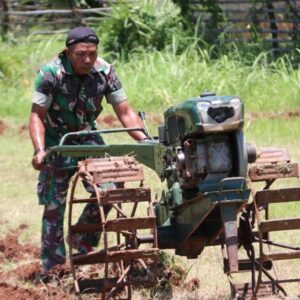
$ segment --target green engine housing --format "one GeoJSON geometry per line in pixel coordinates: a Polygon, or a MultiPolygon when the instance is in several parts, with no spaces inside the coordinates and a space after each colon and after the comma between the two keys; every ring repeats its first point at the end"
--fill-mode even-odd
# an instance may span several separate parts
{"type": "Polygon", "coordinates": [[[234,131],[242,129],[244,122],[244,107],[240,98],[231,96],[217,96],[211,93],[206,93],[196,98],[188,100],[170,108],[165,111],[164,116],[165,124],[159,128],[159,133],[160,141],[169,144],[178,144],[185,138],[197,135],[206,135],[216,133],[222,133],[230,131],[234,131]]]}
{"type": "Polygon", "coordinates": [[[159,141],[166,146],[167,150],[164,156],[164,177],[167,181],[168,191],[163,194],[160,202],[155,204],[155,212],[157,219],[159,242],[161,248],[175,248],[178,254],[190,256],[197,256],[202,250],[205,244],[210,243],[222,226],[222,219],[227,218],[227,210],[234,215],[243,204],[247,202],[249,195],[249,190],[246,185],[248,157],[242,129],[244,122],[244,106],[239,97],[229,96],[217,96],[212,93],[205,93],[199,97],[191,99],[169,108],[164,112],[164,124],[159,127],[159,141]]]}
{"type": "Polygon", "coordinates": [[[165,175],[169,182],[169,189],[177,180],[183,189],[193,189],[197,188],[201,191],[209,191],[216,188],[222,178],[235,177],[245,177],[247,169],[247,154],[242,129],[244,122],[244,109],[242,101],[238,97],[228,96],[217,96],[211,93],[206,93],[197,98],[191,99],[171,107],[164,112],[165,123],[159,129],[159,141],[169,147],[169,156],[166,156],[166,170],[173,170],[165,175]]]}

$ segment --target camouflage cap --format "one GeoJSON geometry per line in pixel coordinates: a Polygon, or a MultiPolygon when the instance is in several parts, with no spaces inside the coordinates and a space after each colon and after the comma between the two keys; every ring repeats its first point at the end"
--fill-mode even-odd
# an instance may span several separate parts
{"type": "Polygon", "coordinates": [[[99,40],[96,34],[93,30],[88,27],[79,26],[81,27],[76,27],[71,30],[70,31],[67,36],[66,42],[66,46],[70,46],[74,44],[82,42],[85,43],[91,43],[98,44],[99,42],[99,40]]]}

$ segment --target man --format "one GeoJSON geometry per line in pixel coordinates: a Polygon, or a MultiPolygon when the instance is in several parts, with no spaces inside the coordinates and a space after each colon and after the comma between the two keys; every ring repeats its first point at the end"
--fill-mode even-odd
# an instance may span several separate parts
{"type": "MultiPolygon", "coordinates": [[[[62,136],[69,132],[91,129],[96,129],[95,122],[102,109],[101,101],[104,95],[107,102],[112,105],[115,112],[124,127],[143,127],[140,119],[130,106],[125,93],[113,67],[97,55],[98,38],[94,31],[86,27],[77,27],[68,32],[65,50],[49,63],[41,67],[36,79],[32,108],[30,116],[29,130],[34,149],[32,164],[35,169],[40,171],[38,183],[38,191],[39,203],[44,205],[41,246],[41,257],[43,266],[42,279],[47,278],[48,271],[56,265],[65,263],[65,249],[63,233],[63,221],[69,180],[76,170],[72,166],[76,165],[76,159],[57,157],[51,167],[45,167],[43,162],[47,149],[58,144],[62,136]]],[[[80,251],[88,252],[96,245],[99,240],[99,235],[79,238],[75,243],[80,251]]],[[[75,138],[68,140],[69,144],[102,144],[103,142],[100,136],[96,134],[82,138],[75,138]]],[[[99,214],[94,206],[88,204],[80,218],[81,221],[88,219],[98,223],[99,214]]],[[[129,133],[135,140],[140,141],[147,138],[142,131],[134,131],[129,133]]]]}

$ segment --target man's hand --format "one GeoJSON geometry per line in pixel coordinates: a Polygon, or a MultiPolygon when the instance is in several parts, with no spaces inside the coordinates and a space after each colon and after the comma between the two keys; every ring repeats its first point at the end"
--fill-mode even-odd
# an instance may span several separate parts
{"type": "Polygon", "coordinates": [[[39,170],[43,169],[45,166],[43,162],[43,160],[46,154],[45,150],[38,150],[34,155],[32,161],[32,165],[34,169],[39,170]]]}

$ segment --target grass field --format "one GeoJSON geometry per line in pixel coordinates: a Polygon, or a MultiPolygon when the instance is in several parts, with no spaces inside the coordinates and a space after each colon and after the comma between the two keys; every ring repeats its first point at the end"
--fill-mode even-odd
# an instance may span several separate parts
{"type": "MultiPolygon", "coordinates": [[[[207,50],[191,47],[179,56],[171,52],[158,52],[133,54],[128,61],[114,61],[115,67],[119,76],[128,95],[128,98],[135,109],[150,112],[162,111],[170,106],[186,99],[194,97],[207,90],[223,95],[236,95],[241,97],[245,104],[246,112],[281,112],[295,110],[300,110],[300,70],[292,67],[287,57],[274,62],[268,62],[267,55],[263,53],[251,61],[244,62],[237,52],[229,57],[225,55],[217,59],[213,59],[207,50]]],[[[24,121],[28,115],[35,74],[41,64],[47,62],[63,49],[63,44],[58,37],[45,42],[26,42],[12,45],[0,44],[0,49],[3,54],[0,59],[0,91],[3,98],[0,104],[0,117],[11,116],[24,121]]],[[[111,108],[105,107],[104,113],[111,112],[111,108]]]]}
{"type": "MultiPolygon", "coordinates": [[[[135,55],[129,62],[116,62],[116,67],[134,109],[147,111],[151,134],[156,135],[156,128],[162,119],[163,110],[171,105],[188,98],[194,97],[206,89],[222,94],[232,94],[241,96],[245,103],[246,116],[244,128],[247,141],[262,146],[284,147],[288,148],[293,161],[300,163],[300,141],[299,137],[300,127],[300,71],[289,66],[288,61],[281,60],[275,63],[268,63],[263,54],[250,64],[245,64],[238,60],[233,60],[226,56],[216,60],[211,59],[208,52],[191,49],[179,57],[171,53],[155,53],[135,55]]],[[[5,236],[9,230],[13,229],[24,223],[29,225],[28,229],[21,234],[21,241],[39,244],[42,207],[38,205],[35,189],[38,174],[31,168],[32,147],[28,134],[27,126],[34,73],[42,61],[52,57],[54,52],[62,48],[62,42],[53,40],[47,44],[28,44],[11,47],[0,45],[0,49],[5,50],[6,56],[13,67],[8,69],[4,59],[0,60],[0,69],[2,73],[0,80],[0,116],[2,132],[0,138],[0,212],[1,216],[0,237],[5,236]]],[[[230,299],[230,290],[226,277],[222,271],[223,262],[220,247],[210,247],[205,249],[198,259],[190,260],[176,257],[176,262],[188,271],[186,280],[197,277],[200,281],[200,287],[191,294],[180,287],[174,287],[172,294],[168,294],[169,299],[230,299]]],[[[299,217],[300,205],[288,204],[283,207],[274,206],[273,216],[290,217],[299,217]]],[[[299,273],[300,264],[298,260],[281,266],[280,275],[299,273]]],[[[155,193],[160,191],[160,186],[154,172],[147,170],[147,183],[155,193]]],[[[292,299],[300,299],[300,285],[292,285],[289,289],[292,299]]],[[[295,235],[281,235],[280,239],[287,242],[291,240],[299,242],[299,232],[295,235]]],[[[5,270],[13,269],[14,265],[4,260],[2,265],[5,270]]],[[[294,186],[297,181],[286,181],[282,186],[294,186]]],[[[141,292],[136,292],[134,298],[143,299],[141,292]]],[[[106,107],[104,115],[111,114],[111,108],[106,107]]],[[[109,142],[116,143],[120,141],[116,138],[111,138],[109,142]]],[[[126,137],[122,137],[122,141],[131,141],[126,137]]],[[[105,127],[102,117],[99,124],[105,127]]],[[[170,256],[175,253],[169,251],[170,256]]]]}
{"type": "MultiPolygon", "coordinates": [[[[20,124],[16,124],[10,119],[4,119],[7,127],[0,139],[0,152],[1,166],[0,175],[1,179],[0,200],[0,209],[2,222],[0,233],[2,237],[11,229],[18,227],[22,223],[28,224],[29,228],[21,235],[21,241],[38,244],[40,237],[40,223],[42,207],[38,206],[35,191],[37,173],[31,168],[30,161],[32,153],[32,148],[26,128],[20,124]]],[[[197,277],[200,281],[200,287],[192,293],[180,288],[174,287],[169,299],[185,299],[188,295],[194,299],[229,299],[230,291],[226,276],[223,274],[221,250],[219,247],[208,247],[198,259],[190,260],[179,257],[174,258],[177,264],[188,270],[186,281],[197,277]]],[[[299,148],[299,141],[296,136],[300,125],[299,118],[291,118],[287,120],[271,120],[262,119],[245,122],[247,140],[262,146],[270,145],[288,148],[294,161],[300,162],[299,148]]],[[[287,217],[298,217],[300,210],[299,205],[289,204],[284,206],[284,211],[281,206],[275,207],[274,216],[287,217]]],[[[298,261],[281,265],[281,274],[288,270],[289,274],[297,275],[300,265],[298,261]]],[[[159,192],[158,179],[154,173],[147,169],[147,184],[151,186],[154,193],[159,192]]],[[[279,237],[286,242],[297,239],[299,243],[299,235],[294,236],[290,234],[279,237]]],[[[300,286],[293,285],[290,292],[293,297],[299,296],[300,286]]],[[[144,299],[140,292],[135,292],[134,299],[144,299]]],[[[8,264],[4,267],[8,270],[14,269],[14,265],[8,264]]],[[[286,184],[293,186],[297,183],[293,181],[286,184]]],[[[174,251],[168,251],[169,255],[174,256],[174,251]]],[[[119,140],[112,140],[113,144],[119,140]]],[[[154,125],[150,130],[154,131],[154,125]]],[[[124,137],[124,140],[131,140],[124,137]]]]}

